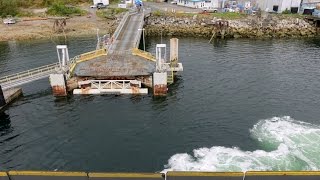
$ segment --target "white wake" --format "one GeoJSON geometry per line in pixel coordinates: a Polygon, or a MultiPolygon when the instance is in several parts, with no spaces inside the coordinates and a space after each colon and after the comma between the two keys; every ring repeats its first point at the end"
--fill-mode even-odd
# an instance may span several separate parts
{"type": "Polygon", "coordinates": [[[276,117],[269,119],[259,121],[250,131],[253,138],[260,142],[263,148],[262,150],[248,151],[244,151],[238,148],[233,148],[217,146],[206,148],[194,149],[192,155],[186,153],[176,154],[169,159],[167,165],[165,165],[166,170],[183,171],[233,171],[266,170],[278,171],[293,170],[320,170],[320,127],[315,125],[295,120],[287,116],[282,117],[276,117]],[[271,151],[266,151],[269,149],[275,149],[271,151]]]}

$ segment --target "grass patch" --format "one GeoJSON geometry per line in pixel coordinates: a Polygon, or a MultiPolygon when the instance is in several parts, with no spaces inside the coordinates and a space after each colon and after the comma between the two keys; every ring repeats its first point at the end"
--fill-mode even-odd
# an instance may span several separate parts
{"type": "Polygon", "coordinates": [[[61,2],[67,4],[72,4],[74,5],[84,3],[92,3],[92,0],[14,0],[17,1],[19,7],[25,7],[23,8],[32,7],[49,7],[53,5],[55,3],[61,2]]]}
{"type": "Polygon", "coordinates": [[[17,14],[16,16],[19,17],[33,17],[36,15],[32,12],[27,10],[20,10],[17,14]]]}
{"type": "Polygon", "coordinates": [[[129,11],[127,10],[129,9],[121,8],[108,8],[106,9],[101,9],[96,11],[96,15],[99,17],[103,18],[114,19],[115,17],[115,15],[129,11]]]}
{"type": "Polygon", "coordinates": [[[127,10],[129,9],[121,8],[109,8],[112,12],[114,14],[119,14],[125,12],[129,11],[127,10]]]}
{"type": "Polygon", "coordinates": [[[152,13],[153,16],[161,16],[165,14],[161,11],[159,10],[158,10],[154,11],[152,13]]]}
{"type": "Polygon", "coordinates": [[[120,3],[120,0],[109,0],[110,5],[118,5],[116,4],[120,3]]]}
{"type": "Polygon", "coordinates": [[[217,13],[213,13],[212,16],[215,17],[223,19],[233,20],[234,19],[239,19],[246,18],[247,16],[246,14],[231,12],[225,12],[223,13],[219,12],[217,13]]]}
{"type": "Polygon", "coordinates": [[[59,2],[57,3],[53,3],[48,9],[47,14],[57,16],[62,16],[79,15],[85,15],[86,13],[86,11],[80,9],[80,8],[72,6],[67,6],[63,3],[59,2]]]}
{"type": "Polygon", "coordinates": [[[296,13],[298,14],[293,14],[289,13],[291,14],[275,14],[275,16],[277,16],[281,18],[298,18],[302,19],[306,16],[301,14],[296,13]]]}

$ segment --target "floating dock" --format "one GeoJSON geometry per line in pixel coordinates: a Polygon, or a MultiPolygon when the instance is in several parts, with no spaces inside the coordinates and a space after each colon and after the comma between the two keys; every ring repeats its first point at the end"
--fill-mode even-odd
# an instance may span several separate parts
{"type": "Polygon", "coordinates": [[[8,89],[4,91],[3,92],[0,85],[0,112],[3,111],[6,106],[22,95],[22,89],[20,88],[16,88],[8,89]]]}
{"type": "Polygon", "coordinates": [[[70,172],[61,172],[39,171],[10,171],[6,172],[0,172],[0,180],[42,180],[46,179],[55,180],[315,180],[320,179],[320,171],[275,171],[277,172],[269,171],[259,171],[237,172],[178,172],[156,173],[104,173],[70,172]]]}

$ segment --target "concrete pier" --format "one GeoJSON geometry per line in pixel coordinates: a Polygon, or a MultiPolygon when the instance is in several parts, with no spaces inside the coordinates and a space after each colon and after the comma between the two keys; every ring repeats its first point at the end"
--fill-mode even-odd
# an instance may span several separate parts
{"type": "Polygon", "coordinates": [[[0,85],[0,111],[4,110],[5,107],[16,99],[22,95],[22,89],[20,88],[14,88],[3,91],[2,90],[0,85]]]}
{"type": "Polygon", "coordinates": [[[167,72],[163,72],[165,73],[154,73],[153,76],[153,92],[155,96],[165,96],[167,93],[168,88],[167,87],[167,72]]]}
{"type": "Polygon", "coordinates": [[[50,82],[52,89],[54,97],[55,96],[67,96],[67,93],[66,82],[64,74],[50,74],[50,82]]]}

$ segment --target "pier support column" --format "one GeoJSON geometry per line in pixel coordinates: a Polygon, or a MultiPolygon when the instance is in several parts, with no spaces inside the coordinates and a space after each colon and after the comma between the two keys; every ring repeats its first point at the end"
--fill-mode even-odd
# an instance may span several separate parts
{"type": "Polygon", "coordinates": [[[60,68],[65,71],[69,68],[66,68],[69,62],[69,56],[68,49],[66,45],[57,45],[56,48],[57,48],[57,52],[60,68]]]}
{"type": "Polygon", "coordinates": [[[49,76],[51,87],[52,87],[53,95],[57,97],[58,96],[67,96],[66,80],[64,75],[62,74],[50,74],[50,78],[49,76]]]}
{"type": "Polygon", "coordinates": [[[178,40],[177,38],[174,38],[170,39],[170,63],[174,66],[176,67],[178,62],[178,40]]]}
{"type": "Polygon", "coordinates": [[[1,85],[0,86],[0,107],[4,106],[5,104],[6,106],[6,102],[3,92],[1,85]]]}
{"type": "Polygon", "coordinates": [[[153,88],[154,96],[164,96],[166,95],[168,90],[167,87],[167,72],[163,72],[159,73],[155,72],[154,74],[153,72],[153,88]]]}

